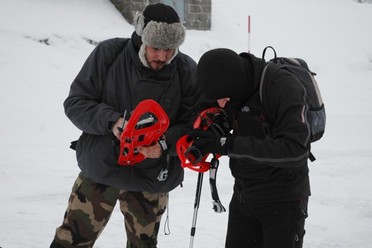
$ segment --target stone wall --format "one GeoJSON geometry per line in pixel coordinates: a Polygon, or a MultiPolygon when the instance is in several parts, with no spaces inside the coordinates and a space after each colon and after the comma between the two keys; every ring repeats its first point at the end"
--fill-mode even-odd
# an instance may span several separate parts
{"type": "Polygon", "coordinates": [[[186,0],[185,3],[185,25],[188,29],[205,30],[210,30],[211,28],[211,0],[186,0]]]}
{"type": "MultiPolygon", "coordinates": [[[[184,1],[183,9],[177,11],[184,11],[183,15],[184,17],[184,24],[187,29],[204,30],[211,30],[211,0],[174,0],[177,1],[184,1]]],[[[136,13],[142,11],[146,5],[160,2],[164,2],[160,0],[110,0],[126,20],[131,24],[133,23],[136,13]]]]}

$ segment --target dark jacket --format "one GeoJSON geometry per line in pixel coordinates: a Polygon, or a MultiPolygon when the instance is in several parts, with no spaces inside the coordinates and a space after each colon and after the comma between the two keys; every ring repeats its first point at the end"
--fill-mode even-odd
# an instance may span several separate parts
{"type": "Polygon", "coordinates": [[[99,183],[130,191],[161,192],[167,192],[173,189],[183,181],[183,172],[175,150],[175,144],[178,138],[190,131],[193,109],[199,100],[199,92],[195,82],[196,63],[188,56],[179,52],[171,63],[158,72],[153,71],[143,66],[131,40],[127,39],[116,38],[101,42],[90,55],[72,84],[69,95],[64,103],[66,115],[77,127],[83,131],[78,141],[76,148],[77,161],[83,175],[99,183]],[[165,134],[169,148],[168,152],[163,154],[159,159],[147,159],[133,166],[121,166],[117,164],[119,152],[119,145],[112,132],[111,127],[126,109],[129,113],[136,107],[139,102],[146,99],[154,99],[161,105],[169,117],[170,125],[165,134]],[[163,168],[168,168],[168,178],[164,181],[159,181],[157,177],[163,168]]]}
{"type": "Polygon", "coordinates": [[[233,143],[229,145],[230,168],[236,180],[235,189],[241,196],[241,200],[266,201],[284,201],[301,199],[310,195],[310,191],[307,160],[309,155],[310,137],[309,128],[305,121],[307,108],[305,100],[305,92],[303,87],[290,73],[283,69],[279,70],[272,81],[267,87],[269,99],[267,108],[265,108],[269,113],[265,112],[259,97],[259,84],[265,63],[263,60],[257,58],[250,54],[241,54],[247,61],[247,65],[253,76],[253,91],[247,103],[234,112],[234,136],[233,143]]]}

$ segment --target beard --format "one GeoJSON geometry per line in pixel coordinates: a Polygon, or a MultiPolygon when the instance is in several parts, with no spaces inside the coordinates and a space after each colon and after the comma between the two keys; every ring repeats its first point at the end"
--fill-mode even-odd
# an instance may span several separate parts
{"type": "Polygon", "coordinates": [[[166,64],[166,62],[160,61],[153,61],[149,62],[148,60],[148,63],[153,70],[158,71],[162,69],[166,64]]]}

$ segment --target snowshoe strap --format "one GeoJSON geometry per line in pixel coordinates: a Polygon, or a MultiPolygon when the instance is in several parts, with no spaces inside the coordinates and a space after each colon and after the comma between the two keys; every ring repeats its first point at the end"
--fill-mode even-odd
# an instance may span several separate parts
{"type": "Polygon", "coordinates": [[[219,164],[219,160],[215,157],[211,160],[211,165],[209,170],[210,178],[209,178],[211,193],[213,202],[213,210],[217,213],[227,212],[224,206],[222,204],[219,198],[219,197],[216,184],[216,180],[217,172],[219,164]]]}

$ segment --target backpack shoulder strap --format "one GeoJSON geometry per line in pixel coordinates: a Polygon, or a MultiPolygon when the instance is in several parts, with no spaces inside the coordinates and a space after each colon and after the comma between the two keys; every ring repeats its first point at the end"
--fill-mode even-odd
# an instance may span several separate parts
{"type": "Polygon", "coordinates": [[[275,74],[279,69],[283,68],[283,66],[274,63],[270,63],[270,62],[266,64],[262,71],[259,87],[259,94],[261,103],[265,106],[267,103],[267,99],[268,91],[270,87],[275,74]]]}
{"type": "MultiPolygon", "coordinates": [[[[125,48],[127,44],[130,40],[129,38],[113,38],[103,42],[107,52],[106,51],[105,70],[106,68],[105,74],[104,74],[102,79],[103,83],[100,96],[102,97],[104,91],[107,85],[106,86],[107,75],[110,69],[114,63],[117,59],[119,55],[125,48]]],[[[103,99],[99,99],[100,103],[103,99]]],[[[127,101],[131,103],[131,100],[127,101]]]]}
{"type": "Polygon", "coordinates": [[[109,68],[117,58],[122,50],[123,50],[130,39],[128,38],[112,38],[108,43],[108,44],[111,48],[110,51],[112,48],[112,55],[106,63],[107,63],[107,67],[109,68]]]}

